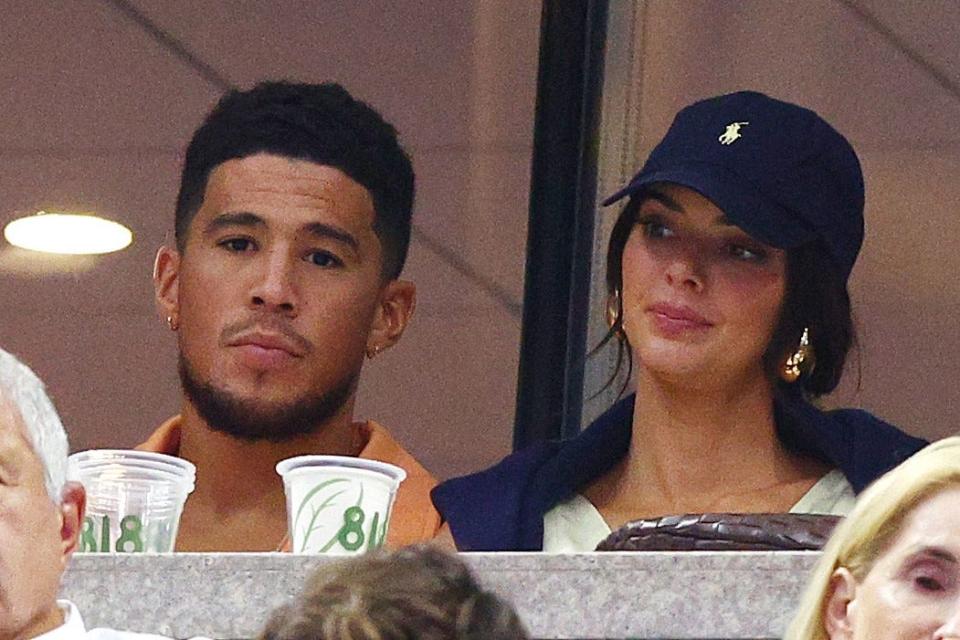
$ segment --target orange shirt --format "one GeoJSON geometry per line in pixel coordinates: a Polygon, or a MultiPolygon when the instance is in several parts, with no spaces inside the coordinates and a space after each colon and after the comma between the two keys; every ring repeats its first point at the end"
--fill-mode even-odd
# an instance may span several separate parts
{"type": "MultiPolygon", "coordinates": [[[[385,428],[373,421],[356,424],[367,443],[359,453],[360,458],[382,461],[398,466],[406,471],[407,477],[400,485],[392,511],[386,545],[392,549],[433,539],[441,526],[441,520],[431,501],[430,492],[437,483],[436,479],[405,450],[389,433],[385,428]]],[[[163,424],[144,442],[135,449],[175,455],[179,455],[181,416],[175,416],[163,424]]],[[[283,549],[289,551],[289,541],[283,549]]]]}

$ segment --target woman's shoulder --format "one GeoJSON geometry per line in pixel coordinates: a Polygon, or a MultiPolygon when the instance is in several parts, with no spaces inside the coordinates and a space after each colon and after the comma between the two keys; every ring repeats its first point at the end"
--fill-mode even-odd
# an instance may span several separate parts
{"type": "Polygon", "coordinates": [[[444,481],[434,488],[431,495],[435,506],[450,529],[460,551],[484,551],[521,550],[524,545],[522,535],[525,505],[530,502],[531,485],[535,483],[543,466],[553,459],[562,444],[558,442],[542,442],[507,456],[495,465],[481,471],[444,481]]]}
{"type": "Polygon", "coordinates": [[[527,448],[508,455],[490,467],[467,475],[452,478],[440,483],[434,491],[435,501],[439,495],[442,499],[448,496],[452,497],[461,493],[472,494],[490,489],[498,489],[503,485],[516,485],[517,481],[529,477],[563,445],[559,442],[539,442],[527,448]]]}
{"type": "Polygon", "coordinates": [[[846,425],[850,433],[851,444],[861,457],[886,459],[886,463],[891,467],[905,460],[928,444],[927,440],[917,437],[863,409],[844,408],[826,412],[832,421],[846,425]]]}
{"type": "Polygon", "coordinates": [[[924,439],[911,435],[899,427],[894,425],[863,409],[843,408],[824,412],[829,419],[846,427],[852,444],[867,455],[887,455],[904,460],[929,443],[924,439]]]}
{"type": "Polygon", "coordinates": [[[804,401],[787,403],[787,413],[792,417],[790,430],[793,439],[800,442],[804,449],[811,449],[842,471],[858,494],[872,481],[905,460],[928,444],[925,440],[911,435],[900,428],[862,409],[847,408],[824,411],[804,401]]]}
{"type": "Polygon", "coordinates": [[[542,544],[542,519],[546,510],[567,497],[581,485],[607,470],[621,458],[628,446],[633,402],[632,396],[617,403],[574,438],[561,441],[541,442],[509,455],[493,466],[472,474],[447,480],[433,490],[432,496],[435,506],[449,526],[460,550],[537,550],[542,544]]]}

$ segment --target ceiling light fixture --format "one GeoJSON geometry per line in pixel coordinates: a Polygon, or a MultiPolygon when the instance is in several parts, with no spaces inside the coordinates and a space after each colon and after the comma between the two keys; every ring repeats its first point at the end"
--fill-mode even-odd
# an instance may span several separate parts
{"type": "Polygon", "coordinates": [[[101,254],[118,251],[130,245],[132,241],[132,232],[124,226],[116,222],[88,214],[50,213],[41,211],[36,214],[12,221],[4,228],[4,237],[11,244],[25,249],[49,253],[74,255],[101,254]]]}

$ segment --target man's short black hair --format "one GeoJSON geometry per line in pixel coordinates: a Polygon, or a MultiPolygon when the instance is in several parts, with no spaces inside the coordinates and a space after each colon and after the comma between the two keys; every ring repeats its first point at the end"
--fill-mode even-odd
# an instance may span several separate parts
{"type": "Polygon", "coordinates": [[[399,143],[396,130],[368,105],[352,97],[346,89],[335,83],[313,84],[283,82],[262,82],[248,91],[233,90],[225,94],[195,133],[187,150],[176,207],[175,231],[178,250],[184,251],[190,223],[201,205],[210,173],[218,165],[228,160],[266,153],[312,162],[337,168],[368,190],[372,197],[375,211],[374,230],[381,243],[383,260],[382,273],[385,279],[397,278],[403,268],[409,244],[414,193],[414,173],[410,159],[399,143]]]}

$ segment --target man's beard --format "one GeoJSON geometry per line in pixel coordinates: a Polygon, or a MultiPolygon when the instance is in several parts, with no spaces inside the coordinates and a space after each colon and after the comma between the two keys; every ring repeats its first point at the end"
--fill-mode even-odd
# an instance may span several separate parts
{"type": "Polygon", "coordinates": [[[305,396],[287,404],[274,403],[264,404],[252,399],[239,398],[209,382],[201,380],[182,353],[179,353],[178,367],[181,385],[185,393],[201,417],[211,429],[245,440],[280,442],[317,431],[332,417],[337,414],[351,397],[356,388],[360,370],[352,371],[326,392],[305,396]]]}

